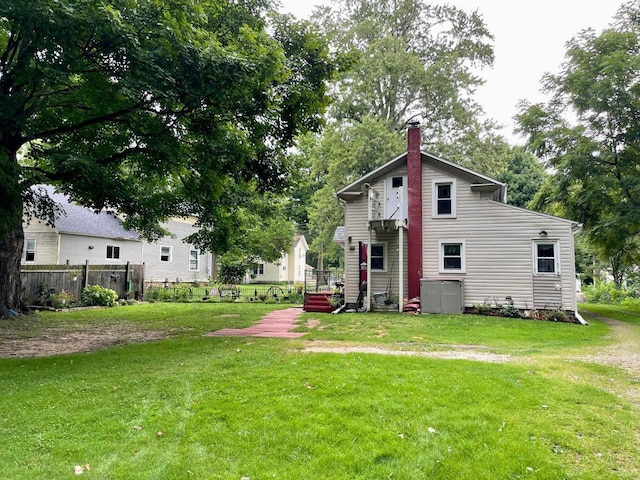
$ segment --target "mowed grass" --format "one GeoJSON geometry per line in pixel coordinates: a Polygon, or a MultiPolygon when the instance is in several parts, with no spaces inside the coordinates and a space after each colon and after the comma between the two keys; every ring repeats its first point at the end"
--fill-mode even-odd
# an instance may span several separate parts
{"type": "MultiPolygon", "coordinates": [[[[539,322],[510,321],[524,330],[520,335],[496,318],[441,317],[442,327],[434,328],[439,316],[429,316],[420,335],[420,317],[373,315],[304,315],[302,323],[315,316],[328,328],[308,334],[311,339],[347,320],[384,327],[390,337],[423,345],[476,343],[484,340],[498,349],[511,338],[525,351],[529,341],[537,352],[553,354],[549,362],[529,361],[525,356],[510,365],[368,354],[316,354],[300,352],[306,340],[201,337],[201,332],[253,323],[272,306],[156,304],[38,316],[40,324],[92,325],[125,323],[147,329],[169,329],[179,335],[157,342],[130,345],[89,353],[33,359],[0,359],[0,434],[4,444],[0,452],[0,479],[71,479],[76,465],[84,468],[83,478],[118,479],[323,479],[638,479],[637,405],[605,386],[610,382],[637,389],[637,380],[619,370],[570,359],[572,352],[607,343],[608,326],[596,321],[587,327],[539,322]],[[555,358],[559,335],[568,360],[555,358]],[[407,318],[413,319],[408,325],[398,326],[407,318]],[[474,330],[493,331],[488,336],[474,330]]],[[[369,335],[352,333],[348,341],[366,342],[369,335]]]]}
{"type": "Polygon", "coordinates": [[[395,344],[405,349],[434,349],[449,348],[456,345],[476,345],[487,347],[496,352],[515,354],[528,354],[538,351],[547,353],[569,348],[602,346],[607,341],[605,337],[608,327],[601,322],[593,322],[587,326],[572,324],[476,315],[423,315],[369,314],[319,315],[310,313],[305,314],[297,331],[308,332],[304,339],[324,341],[345,341],[359,343],[395,344]]]}

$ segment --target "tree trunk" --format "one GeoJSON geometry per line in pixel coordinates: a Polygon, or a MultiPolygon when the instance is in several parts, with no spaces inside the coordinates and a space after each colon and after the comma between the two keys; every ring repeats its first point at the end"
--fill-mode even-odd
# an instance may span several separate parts
{"type": "Polygon", "coordinates": [[[21,288],[20,267],[24,238],[23,226],[21,222],[15,223],[3,239],[0,240],[0,318],[5,318],[10,315],[10,310],[18,311],[20,307],[21,288]]]}

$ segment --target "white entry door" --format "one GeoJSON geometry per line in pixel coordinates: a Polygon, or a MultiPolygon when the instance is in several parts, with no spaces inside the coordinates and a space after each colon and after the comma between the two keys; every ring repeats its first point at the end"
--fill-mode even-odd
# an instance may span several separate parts
{"type": "Polygon", "coordinates": [[[407,176],[391,176],[386,179],[385,195],[386,193],[385,214],[385,219],[402,220],[406,220],[408,215],[406,196],[407,176]]]}

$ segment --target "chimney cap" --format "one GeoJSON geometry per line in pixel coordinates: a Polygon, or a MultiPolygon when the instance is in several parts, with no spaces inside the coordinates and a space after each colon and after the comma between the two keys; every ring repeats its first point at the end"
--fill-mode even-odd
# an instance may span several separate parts
{"type": "Polygon", "coordinates": [[[411,129],[412,128],[416,128],[420,126],[420,122],[416,120],[411,120],[413,121],[409,121],[408,123],[411,129]]]}

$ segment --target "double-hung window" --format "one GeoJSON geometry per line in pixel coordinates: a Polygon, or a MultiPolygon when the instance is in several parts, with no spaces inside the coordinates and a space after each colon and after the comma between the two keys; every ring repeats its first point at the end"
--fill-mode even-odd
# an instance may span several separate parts
{"type": "Polygon", "coordinates": [[[466,273],[465,244],[464,240],[441,240],[439,243],[439,273],[466,273]]]}
{"type": "Polygon", "coordinates": [[[456,218],[456,183],[455,179],[434,179],[432,182],[432,217],[437,218],[456,218]]]}
{"type": "Polygon", "coordinates": [[[257,265],[253,270],[253,274],[256,275],[264,275],[264,263],[259,263],[261,264],[257,264],[257,265]]]}
{"type": "Polygon", "coordinates": [[[372,270],[384,271],[386,269],[385,258],[385,254],[386,246],[383,244],[371,244],[371,256],[370,261],[372,270]]]}
{"type": "Polygon", "coordinates": [[[189,270],[192,271],[198,271],[199,269],[199,251],[195,249],[191,249],[189,255],[189,270]]]}
{"type": "Polygon", "coordinates": [[[545,240],[546,241],[534,241],[534,273],[540,275],[555,275],[559,274],[558,253],[558,247],[557,242],[545,240]]]}
{"type": "Polygon", "coordinates": [[[107,245],[106,250],[106,258],[109,259],[119,259],[120,257],[120,247],[115,245],[107,245]]]}
{"type": "Polygon", "coordinates": [[[27,262],[35,262],[36,239],[25,239],[24,243],[23,256],[23,260],[27,262]]]}
{"type": "Polygon", "coordinates": [[[160,261],[163,262],[170,262],[171,260],[171,246],[161,246],[160,257],[160,261]]]}

